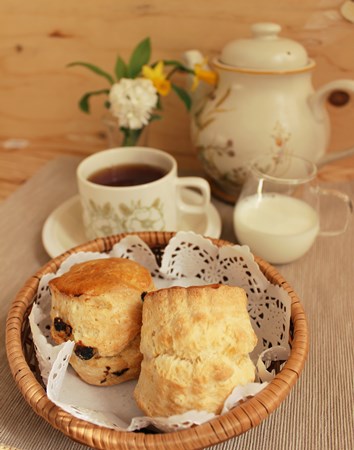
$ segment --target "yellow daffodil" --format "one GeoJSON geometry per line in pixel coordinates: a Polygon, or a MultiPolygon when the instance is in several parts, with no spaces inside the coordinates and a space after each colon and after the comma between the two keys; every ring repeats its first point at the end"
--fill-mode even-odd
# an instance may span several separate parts
{"type": "Polygon", "coordinates": [[[146,65],[143,66],[142,71],[143,77],[151,80],[158,93],[163,96],[167,96],[171,89],[171,83],[166,77],[164,70],[164,64],[162,60],[153,67],[146,65]]]}
{"type": "Polygon", "coordinates": [[[194,69],[194,73],[195,73],[192,86],[191,89],[192,91],[196,89],[199,84],[200,81],[203,81],[213,86],[215,86],[217,82],[217,76],[216,72],[210,70],[205,68],[206,66],[206,61],[205,61],[201,64],[195,64],[194,69]]]}

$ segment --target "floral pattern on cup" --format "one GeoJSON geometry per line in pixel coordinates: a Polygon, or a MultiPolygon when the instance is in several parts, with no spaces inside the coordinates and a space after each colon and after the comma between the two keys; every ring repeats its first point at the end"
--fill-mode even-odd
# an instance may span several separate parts
{"type": "Polygon", "coordinates": [[[99,236],[106,236],[116,234],[123,232],[140,231],[162,231],[165,226],[165,221],[163,215],[163,205],[160,199],[156,198],[149,204],[143,204],[141,200],[128,203],[119,203],[118,208],[122,215],[117,214],[115,207],[108,201],[101,205],[91,199],[84,205],[84,221],[87,228],[88,238],[93,239],[99,236]]]}
{"type": "Polygon", "coordinates": [[[113,206],[108,202],[103,203],[105,204],[100,205],[96,203],[91,199],[83,205],[83,217],[86,228],[87,235],[89,239],[93,239],[99,236],[105,236],[114,234],[116,229],[119,229],[120,225],[120,221],[119,217],[114,210],[113,206]]]}
{"type": "Polygon", "coordinates": [[[139,200],[135,202],[133,201],[128,205],[124,203],[119,204],[119,209],[122,213],[124,217],[122,220],[122,225],[125,231],[147,231],[149,230],[160,231],[164,230],[165,222],[163,215],[163,205],[160,199],[156,198],[150,205],[145,205],[139,200]]]}

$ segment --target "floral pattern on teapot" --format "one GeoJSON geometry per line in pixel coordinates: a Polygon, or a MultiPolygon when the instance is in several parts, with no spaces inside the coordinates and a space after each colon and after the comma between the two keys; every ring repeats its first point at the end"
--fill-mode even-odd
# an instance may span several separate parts
{"type": "MultiPolygon", "coordinates": [[[[226,137],[223,139],[213,139],[213,144],[204,144],[203,134],[209,130],[207,130],[217,119],[222,120],[222,113],[232,113],[236,108],[231,108],[226,105],[232,92],[231,88],[227,88],[225,91],[217,92],[215,90],[208,95],[206,100],[199,109],[194,112],[193,123],[193,134],[198,156],[208,176],[212,179],[226,191],[234,191],[236,186],[241,186],[245,181],[247,174],[247,169],[244,164],[236,164],[239,158],[237,146],[232,136],[226,137]]],[[[278,155],[293,154],[293,149],[291,143],[291,133],[278,119],[270,130],[270,139],[269,154],[278,155]]]]}
{"type": "MultiPolygon", "coordinates": [[[[312,84],[312,74],[316,63],[309,57],[305,48],[299,43],[286,37],[278,36],[281,28],[278,24],[260,23],[252,26],[252,37],[233,41],[226,45],[219,56],[213,59],[210,65],[217,73],[218,84],[214,89],[201,86],[196,89],[192,96],[192,138],[203,166],[210,179],[224,191],[233,194],[239,191],[245,179],[250,161],[261,154],[279,155],[284,154],[299,156],[319,164],[326,160],[325,153],[330,143],[330,128],[329,117],[325,105],[328,95],[335,90],[354,92],[354,80],[340,80],[330,82],[315,91],[312,84]]],[[[196,50],[191,50],[185,53],[185,58],[190,67],[200,64],[206,59],[196,50]]],[[[351,149],[340,153],[350,155],[351,149]]]]}
{"type": "Polygon", "coordinates": [[[230,162],[235,158],[236,154],[235,146],[232,138],[228,138],[223,142],[203,145],[202,133],[212,124],[216,121],[218,115],[227,112],[232,112],[232,108],[227,110],[225,103],[230,96],[231,92],[230,87],[223,92],[216,96],[215,90],[208,95],[208,101],[211,103],[205,102],[194,114],[194,122],[195,128],[194,137],[199,158],[201,161],[207,174],[218,183],[222,185],[227,185],[231,187],[242,182],[246,173],[242,167],[236,168],[232,162],[230,170],[230,162]],[[225,163],[220,165],[219,160],[225,160],[225,163]],[[223,171],[220,166],[224,167],[223,171]]]}

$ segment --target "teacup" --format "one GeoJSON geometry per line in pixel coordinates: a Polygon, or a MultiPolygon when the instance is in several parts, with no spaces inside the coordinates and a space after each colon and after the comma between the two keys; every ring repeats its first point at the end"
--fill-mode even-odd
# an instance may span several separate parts
{"type": "Polygon", "coordinates": [[[238,240],[241,244],[247,244],[253,253],[271,263],[278,264],[289,263],[301,257],[310,249],[318,235],[327,236],[333,236],[344,232],[347,227],[353,207],[350,198],[340,191],[332,189],[324,189],[319,186],[316,179],[317,168],[314,163],[298,157],[288,155],[270,156],[260,157],[252,160],[249,169],[249,175],[243,187],[235,207],[233,216],[235,233],[238,240]],[[324,196],[341,201],[345,207],[341,228],[333,230],[321,230],[320,223],[329,210],[320,209],[321,200],[324,196]]]}
{"type": "Polygon", "coordinates": [[[177,177],[177,163],[174,157],[161,150],[145,147],[121,147],[98,152],[84,159],[77,168],[77,180],[82,208],[84,228],[88,239],[117,234],[124,232],[145,231],[177,231],[179,215],[184,213],[205,214],[210,203],[210,186],[205,179],[198,177],[177,177]],[[194,188],[200,193],[200,202],[196,204],[186,203],[182,195],[185,188],[194,188]]]}

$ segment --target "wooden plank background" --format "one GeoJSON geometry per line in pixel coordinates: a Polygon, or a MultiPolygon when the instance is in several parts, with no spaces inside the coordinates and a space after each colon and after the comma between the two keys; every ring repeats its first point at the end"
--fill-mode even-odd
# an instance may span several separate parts
{"type": "MultiPolygon", "coordinates": [[[[0,179],[9,192],[45,161],[59,154],[74,154],[83,155],[107,147],[101,118],[104,111],[101,98],[93,101],[93,112],[89,117],[78,110],[77,101],[83,92],[104,87],[104,80],[81,68],[66,68],[67,63],[77,60],[90,61],[112,72],[117,53],[127,58],[136,44],[146,36],[151,36],[154,58],[179,58],[186,49],[199,48],[205,55],[216,56],[229,40],[250,35],[249,24],[261,21],[272,21],[283,25],[283,35],[297,40],[303,44],[317,64],[313,77],[315,87],[340,78],[354,78],[354,24],[345,19],[340,12],[341,0],[258,0],[63,0],[0,0],[0,144],[0,179]]],[[[171,95],[163,100],[164,112],[162,121],[151,125],[147,144],[172,152],[183,166],[198,166],[189,134],[189,118],[181,102],[171,95]]],[[[332,123],[331,151],[354,146],[354,100],[341,108],[328,105],[332,123]]],[[[337,164],[344,170],[345,164],[337,164]]]]}

